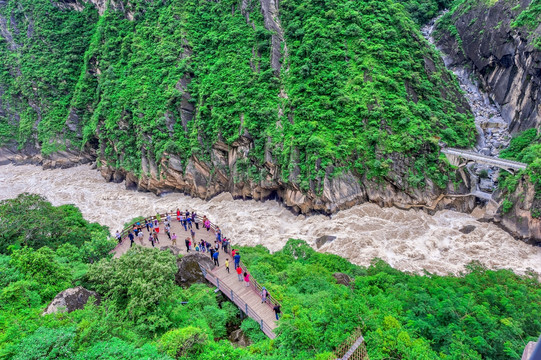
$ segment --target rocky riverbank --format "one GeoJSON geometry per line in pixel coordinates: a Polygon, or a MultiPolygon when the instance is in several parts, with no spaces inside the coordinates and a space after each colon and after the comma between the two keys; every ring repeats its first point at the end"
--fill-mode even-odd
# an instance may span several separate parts
{"type": "Polygon", "coordinates": [[[0,199],[11,198],[22,192],[32,192],[44,195],[55,205],[70,203],[80,208],[86,219],[106,225],[114,232],[135,217],[173,210],[195,209],[199,215],[207,215],[212,222],[219,224],[224,234],[239,245],[255,246],[261,244],[273,251],[280,250],[291,237],[305,240],[316,248],[317,240],[324,237],[328,241],[319,242],[319,251],[332,253],[342,256],[359,265],[368,265],[373,258],[381,258],[397,269],[416,272],[428,271],[436,274],[459,273],[471,261],[476,260],[493,269],[510,268],[519,273],[525,273],[529,267],[541,274],[541,249],[517,240],[493,223],[476,220],[484,215],[476,210],[471,215],[449,210],[434,211],[432,216],[418,209],[402,210],[393,207],[382,208],[374,204],[364,203],[339,212],[331,216],[317,215],[309,216],[295,215],[277,201],[234,200],[231,194],[223,193],[207,201],[176,193],[163,193],[159,196],[146,192],[128,191],[122,183],[104,182],[99,172],[87,165],[66,169],[43,170],[31,165],[19,166],[7,165],[0,168],[0,199]]]}

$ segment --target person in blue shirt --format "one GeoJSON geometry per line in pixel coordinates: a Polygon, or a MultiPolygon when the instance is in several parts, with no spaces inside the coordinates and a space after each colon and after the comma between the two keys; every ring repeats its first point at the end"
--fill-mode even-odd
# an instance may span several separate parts
{"type": "Polygon", "coordinates": [[[235,265],[235,269],[240,266],[240,254],[237,252],[234,257],[235,265]]]}
{"type": "Polygon", "coordinates": [[[133,245],[134,243],[134,238],[135,238],[134,234],[130,231],[128,235],[128,236],[130,240],[130,249],[133,245]]]}
{"type": "Polygon", "coordinates": [[[219,266],[219,260],[218,262],[219,252],[217,251],[215,252],[214,252],[213,256],[214,264],[217,266],[219,266]]]}

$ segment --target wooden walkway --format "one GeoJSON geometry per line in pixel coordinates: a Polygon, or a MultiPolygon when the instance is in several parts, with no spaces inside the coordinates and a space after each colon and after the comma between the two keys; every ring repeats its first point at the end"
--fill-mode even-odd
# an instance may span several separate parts
{"type": "Polygon", "coordinates": [[[260,328],[269,338],[274,339],[276,335],[273,330],[277,327],[276,318],[270,301],[262,302],[260,295],[254,288],[253,284],[248,284],[251,286],[247,286],[244,280],[239,281],[232,262],[230,265],[230,273],[227,272],[225,266],[221,261],[220,266],[207,273],[204,268],[202,269],[206,278],[221,291],[226,296],[232,301],[248,316],[258,322],[260,328]]]}
{"type": "MultiPolygon", "coordinates": [[[[250,286],[245,286],[244,280],[238,282],[238,276],[235,271],[233,258],[220,248],[219,262],[220,266],[205,274],[206,279],[217,287],[247,315],[259,323],[262,331],[272,339],[276,337],[274,330],[277,325],[272,302],[270,298],[266,302],[262,304],[259,291],[260,287],[255,280],[250,277],[250,286]],[[229,258],[230,268],[230,273],[228,274],[225,268],[225,260],[229,258]]],[[[186,231],[179,221],[176,220],[176,211],[171,217],[171,234],[176,233],[177,237],[176,247],[180,250],[180,254],[184,255],[188,253],[185,245],[186,236],[191,238],[190,228],[186,231]]],[[[192,228],[195,233],[196,244],[202,239],[207,241],[214,247],[216,236],[213,228],[208,231],[204,228],[200,220],[198,230],[194,224],[192,228]]],[[[165,228],[163,223],[165,217],[161,216],[160,230],[158,235],[159,243],[154,245],[157,248],[174,245],[165,232],[165,228]]],[[[114,257],[119,257],[130,249],[130,240],[125,235],[122,242],[114,249],[115,253],[114,257]]],[[[144,234],[142,243],[135,237],[135,246],[152,247],[149,237],[149,233],[144,227],[143,234],[144,234]]],[[[195,244],[190,252],[195,252],[195,244]]],[[[247,270],[242,263],[243,270],[247,270]]],[[[194,244],[193,238],[191,243],[194,244]]],[[[210,255],[207,251],[205,254],[210,255]]]]}

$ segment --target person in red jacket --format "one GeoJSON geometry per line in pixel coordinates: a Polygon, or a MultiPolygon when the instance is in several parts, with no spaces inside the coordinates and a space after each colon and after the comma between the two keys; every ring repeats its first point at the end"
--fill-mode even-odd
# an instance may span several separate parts
{"type": "Polygon", "coordinates": [[[236,270],[236,271],[238,275],[238,280],[241,281],[242,281],[242,269],[241,267],[237,267],[236,270]]]}

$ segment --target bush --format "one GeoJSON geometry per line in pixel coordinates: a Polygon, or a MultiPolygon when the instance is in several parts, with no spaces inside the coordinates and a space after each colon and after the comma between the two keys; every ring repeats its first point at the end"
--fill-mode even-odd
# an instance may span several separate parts
{"type": "Polygon", "coordinates": [[[208,340],[208,336],[199,328],[191,326],[180,329],[172,330],[166,333],[161,337],[159,345],[160,349],[168,355],[179,360],[183,358],[188,359],[201,353],[202,353],[208,340]]]}
{"type": "Polygon", "coordinates": [[[36,249],[46,246],[55,251],[59,246],[67,243],[79,248],[86,241],[90,241],[93,236],[100,237],[105,237],[109,236],[107,228],[96,223],[90,223],[83,218],[81,212],[72,205],[64,205],[57,207],[52,206],[44,197],[34,194],[25,193],[18,196],[14,199],[5,200],[0,202],[0,253],[9,254],[8,247],[12,245],[21,246],[26,246],[36,249]]]}

